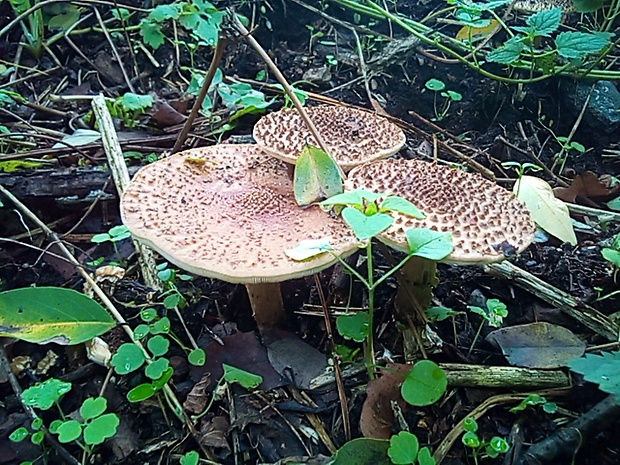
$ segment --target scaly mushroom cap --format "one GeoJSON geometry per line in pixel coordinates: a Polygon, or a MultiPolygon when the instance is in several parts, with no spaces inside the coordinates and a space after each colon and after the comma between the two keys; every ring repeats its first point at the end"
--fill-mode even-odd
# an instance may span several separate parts
{"type": "Polygon", "coordinates": [[[146,166],[137,173],[124,193],[121,204],[123,222],[137,239],[147,244],[172,263],[196,274],[238,283],[279,282],[311,274],[326,268],[337,261],[332,255],[326,254],[302,262],[290,260],[285,254],[285,249],[292,249],[300,240],[329,238],[335,253],[345,256],[358,249],[352,232],[340,218],[328,215],[317,206],[302,209],[295,202],[292,183],[288,175],[286,164],[273,158],[255,144],[235,145],[220,145],[184,151],[146,166]]]}
{"type": "MultiPolygon", "coordinates": [[[[405,135],[399,127],[379,115],[350,107],[322,105],[314,107],[307,107],[306,111],[322,137],[331,155],[343,170],[347,171],[363,163],[389,157],[397,152],[406,142],[405,135]]],[[[311,135],[305,123],[296,109],[284,109],[264,116],[254,125],[253,136],[257,143],[267,148],[276,157],[294,165],[305,144],[319,145],[311,135]]]]}
{"type": "Polygon", "coordinates": [[[405,231],[412,228],[428,228],[443,232],[453,232],[454,251],[443,262],[477,264],[501,261],[508,255],[521,252],[533,241],[535,226],[526,207],[511,193],[478,175],[418,160],[389,159],[361,166],[351,171],[345,184],[345,191],[361,189],[403,197],[413,203],[426,215],[426,219],[415,219],[406,215],[396,214],[394,224],[379,236],[380,240],[394,248],[407,252],[408,248],[405,231]]]}

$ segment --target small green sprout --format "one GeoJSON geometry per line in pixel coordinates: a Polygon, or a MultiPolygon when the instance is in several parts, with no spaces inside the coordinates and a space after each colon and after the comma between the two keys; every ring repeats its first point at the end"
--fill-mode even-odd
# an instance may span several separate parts
{"type": "Polygon", "coordinates": [[[462,95],[455,91],[449,90],[445,90],[446,88],[445,84],[440,79],[430,78],[425,84],[426,88],[434,92],[434,97],[433,104],[435,116],[432,120],[441,121],[448,116],[449,109],[452,102],[457,102],[462,100],[462,95]],[[442,105],[438,106],[437,96],[438,94],[444,99],[442,105]]]}
{"type": "Polygon", "coordinates": [[[484,323],[486,322],[493,327],[498,327],[502,325],[504,318],[508,316],[507,306],[498,299],[488,299],[486,303],[486,308],[482,308],[477,306],[468,306],[468,309],[474,313],[481,315],[483,319],[480,324],[470,347],[468,352],[468,356],[470,355],[483,327],[484,323]]]}
{"type": "Polygon", "coordinates": [[[463,423],[463,428],[466,432],[462,437],[462,443],[467,447],[472,449],[472,456],[476,465],[479,463],[478,458],[484,454],[491,458],[495,458],[502,454],[507,453],[510,448],[509,443],[503,438],[496,436],[492,437],[489,441],[484,441],[477,435],[478,425],[474,418],[467,418],[463,423]]]}

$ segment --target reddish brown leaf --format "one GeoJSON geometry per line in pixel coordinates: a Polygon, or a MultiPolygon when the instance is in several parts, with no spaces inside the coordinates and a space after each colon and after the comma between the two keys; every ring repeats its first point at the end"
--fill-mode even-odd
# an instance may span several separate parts
{"type": "Polygon", "coordinates": [[[570,188],[558,187],[553,190],[556,197],[564,201],[574,203],[580,198],[607,197],[612,195],[618,190],[619,186],[611,187],[612,180],[608,175],[604,175],[599,178],[596,174],[590,171],[587,171],[581,174],[576,174],[573,179],[570,188]]]}

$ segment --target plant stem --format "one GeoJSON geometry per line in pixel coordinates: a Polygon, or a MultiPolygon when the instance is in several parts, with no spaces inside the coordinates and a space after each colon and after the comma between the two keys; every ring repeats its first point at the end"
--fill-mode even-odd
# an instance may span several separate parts
{"type": "Polygon", "coordinates": [[[485,320],[483,319],[480,324],[473,340],[468,351],[467,356],[468,357],[470,356],[476,343],[478,339],[484,324],[485,320]]]}
{"type": "Polygon", "coordinates": [[[372,240],[369,240],[367,247],[366,245],[368,296],[368,303],[369,323],[366,350],[366,365],[370,380],[371,379],[375,379],[376,375],[375,368],[376,364],[374,350],[374,297],[375,293],[374,276],[374,271],[372,249],[372,240]]]}

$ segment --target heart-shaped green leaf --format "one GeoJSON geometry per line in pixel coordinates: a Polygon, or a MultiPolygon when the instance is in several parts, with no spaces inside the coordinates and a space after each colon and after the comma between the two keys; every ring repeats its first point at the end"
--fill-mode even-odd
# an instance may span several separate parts
{"type": "Polygon", "coordinates": [[[333,196],[343,192],[343,183],[339,168],[330,156],[320,149],[316,147],[308,145],[302,151],[296,162],[294,177],[294,193],[297,203],[301,206],[308,205],[333,196]]]}
{"type": "Polygon", "coordinates": [[[113,413],[109,413],[96,418],[84,428],[84,442],[89,445],[95,445],[103,443],[106,439],[115,435],[120,422],[120,421],[117,415],[113,413]]]}
{"type": "Polygon", "coordinates": [[[401,388],[401,394],[404,400],[412,405],[419,406],[429,405],[437,401],[445,393],[447,386],[447,377],[444,371],[438,365],[431,361],[427,360],[421,360],[415,364],[411,370],[406,376],[401,388]]]}
{"type": "Polygon", "coordinates": [[[453,250],[452,233],[443,233],[426,228],[414,228],[406,231],[406,235],[410,250],[410,254],[431,260],[441,260],[448,256],[453,250]]]}
{"type": "Polygon", "coordinates": [[[87,398],[83,403],[80,409],[80,413],[83,419],[87,420],[93,418],[100,416],[107,408],[107,399],[103,397],[99,397],[95,398],[87,398]]]}
{"type": "Polygon", "coordinates": [[[393,435],[390,440],[390,446],[388,450],[388,455],[392,461],[393,464],[398,465],[406,465],[415,463],[419,448],[419,442],[417,437],[411,433],[406,431],[402,431],[397,435],[393,435]]]}
{"type": "Polygon", "coordinates": [[[414,218],[421,219],[425,218],[424,213],[419,210],[414,204],[407,200],[401,197],[395,196],[389,196],[382,202],[380,208],[380,212],[384,213],[392,211],[410,216],[414,218]]]}
{"type": "Polygon", "coordinates": [[[339,194],[332,196],[320,203],[322,207],[335,205],[350,206],[354,206],[362,209],[364,205],[364,201],[372,203],[384,195],[362,189],[360,189],[339,194]]]}
{"type": "Polygon", "coordinates": [[[369,336],[369,326],[370,316],[368,312],[356,312],[358,313],[347,315],[342,315],[337,318],[336,323],[338,331],[345,339],[351,339],[357,342],[363,342],[369,336]]]}
{"type": "Polygon", "coordinates": [[[376,236],[390,227],[394,220],[389,214],[379,213],[369,216],[367,216],[355,208],[351,207],[347,207],[342,211],[342,216],[345,221],[352,229],[359,240],[367,240],[376,236]]]}

